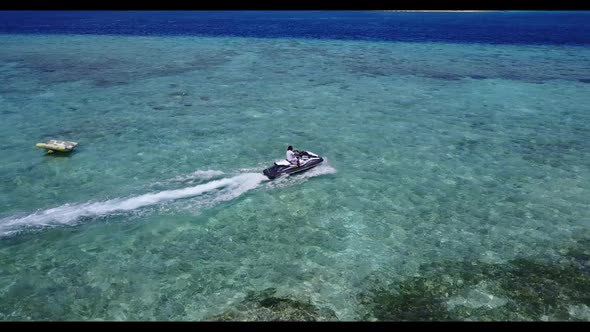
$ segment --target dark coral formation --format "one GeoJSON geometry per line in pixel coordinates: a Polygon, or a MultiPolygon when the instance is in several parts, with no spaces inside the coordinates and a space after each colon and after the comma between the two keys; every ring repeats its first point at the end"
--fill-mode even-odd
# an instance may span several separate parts
{"type": "Polygon", "coordinates": [[[276,295],[276,289],[272,288],[268,288],[260,292],[249,292],[245,299],[234,308],[228,309],[223,313],[204,320],[225,321],[324,321],[337,320],[335,313],[331,310],[327,308],[321,308],[314,305],[308,300],[298,299],[294,297],[282,297],[276,295]]]}
{"type": "Polygon", "coordinates": [[[588,267],[590,260],[590,253],[585,246],[566,250],[567,255],[563,261],[558,263],[549,263],[526,259],[517,259],[505,264],[492,264],[465,262],[444,262],[422,267],[420,276],[413,277],[391,285],[384,285],[382,281],[372,282],[368,288],[359,294],[360,312],[362,320],[405,321],[444,321],[448,320],[523,321],[550,320],[554,321],[581,320],[586,318],[570,314],[571,306],[581,305],[590,306],[590,275],[588,267]],[[486,299],[503,299],[494,305],[483,304],[470,306],[465,303],[454,305],[449,305],[451,298],[464,296],[478,288],[481,289],[484,284],[486,299]]]}

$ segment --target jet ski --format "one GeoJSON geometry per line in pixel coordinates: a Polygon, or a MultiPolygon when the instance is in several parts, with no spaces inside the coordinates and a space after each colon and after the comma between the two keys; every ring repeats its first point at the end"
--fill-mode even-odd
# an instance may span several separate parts
{"type": "Polygon", "coordinates": [[[299,156],[300,164],[298,167],[296,163],[292,164],[286,159],[274,162],[274,165],[264,170],[263,173],[266,176],[271,180],[281,176],[301,172],[310,169],[322,163],[324,159],[318,155],[308,151],[295,151],[299,156]]]}

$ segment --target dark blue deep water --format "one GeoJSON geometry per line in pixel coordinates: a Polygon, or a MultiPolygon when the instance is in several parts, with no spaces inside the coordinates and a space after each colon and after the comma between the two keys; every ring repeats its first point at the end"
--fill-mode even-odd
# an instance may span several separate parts
{"type": "Polygon", "coordinates": [[[0,13],[0,33],[150,35],[180,35],[284,38],[341,39],[396,41],[433,41],[467,43],[579,45],[590,44],[590,11],[512,11],[467,13],[356,11],[5,11],[0,13]]]}

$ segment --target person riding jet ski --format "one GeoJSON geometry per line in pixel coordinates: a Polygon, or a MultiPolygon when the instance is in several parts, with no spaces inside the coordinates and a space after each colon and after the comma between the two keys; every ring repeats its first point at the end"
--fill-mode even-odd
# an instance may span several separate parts
{"type": "Polygon", "coordinates": [[[295,163],[299,168],[300,164],[300,156],[299,151],[294,151],[292,146],[288,146],[286,154],[286,158],[290,163],[294,165],[295,163]]]}
{"type": "Polygon", "coordinates": [[[288,146],[286,154],[286,160],[277,161],[270,167],[264,170],[263,172],[270,180],[280,176],[301,172],[317,166],[323,162],[323,158],[309,151],[300,151],[294,150],[292,146],[288,146]]]}

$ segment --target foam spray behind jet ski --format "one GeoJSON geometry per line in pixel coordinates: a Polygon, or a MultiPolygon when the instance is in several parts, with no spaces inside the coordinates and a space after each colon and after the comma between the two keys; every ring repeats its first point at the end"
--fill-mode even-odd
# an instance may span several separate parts
{"type": "Polygon", "coordinates": [[[286,159],[274,162],[273,166],[269,167],[262,172],[271,180],[281,176],[302,172],[306,170],[310,169],[322,163],[324,159],[318,155],[312,152],[308,151],[294,151],[299,154],[299,166],[296,164],[292,164],[286,159]]]}

